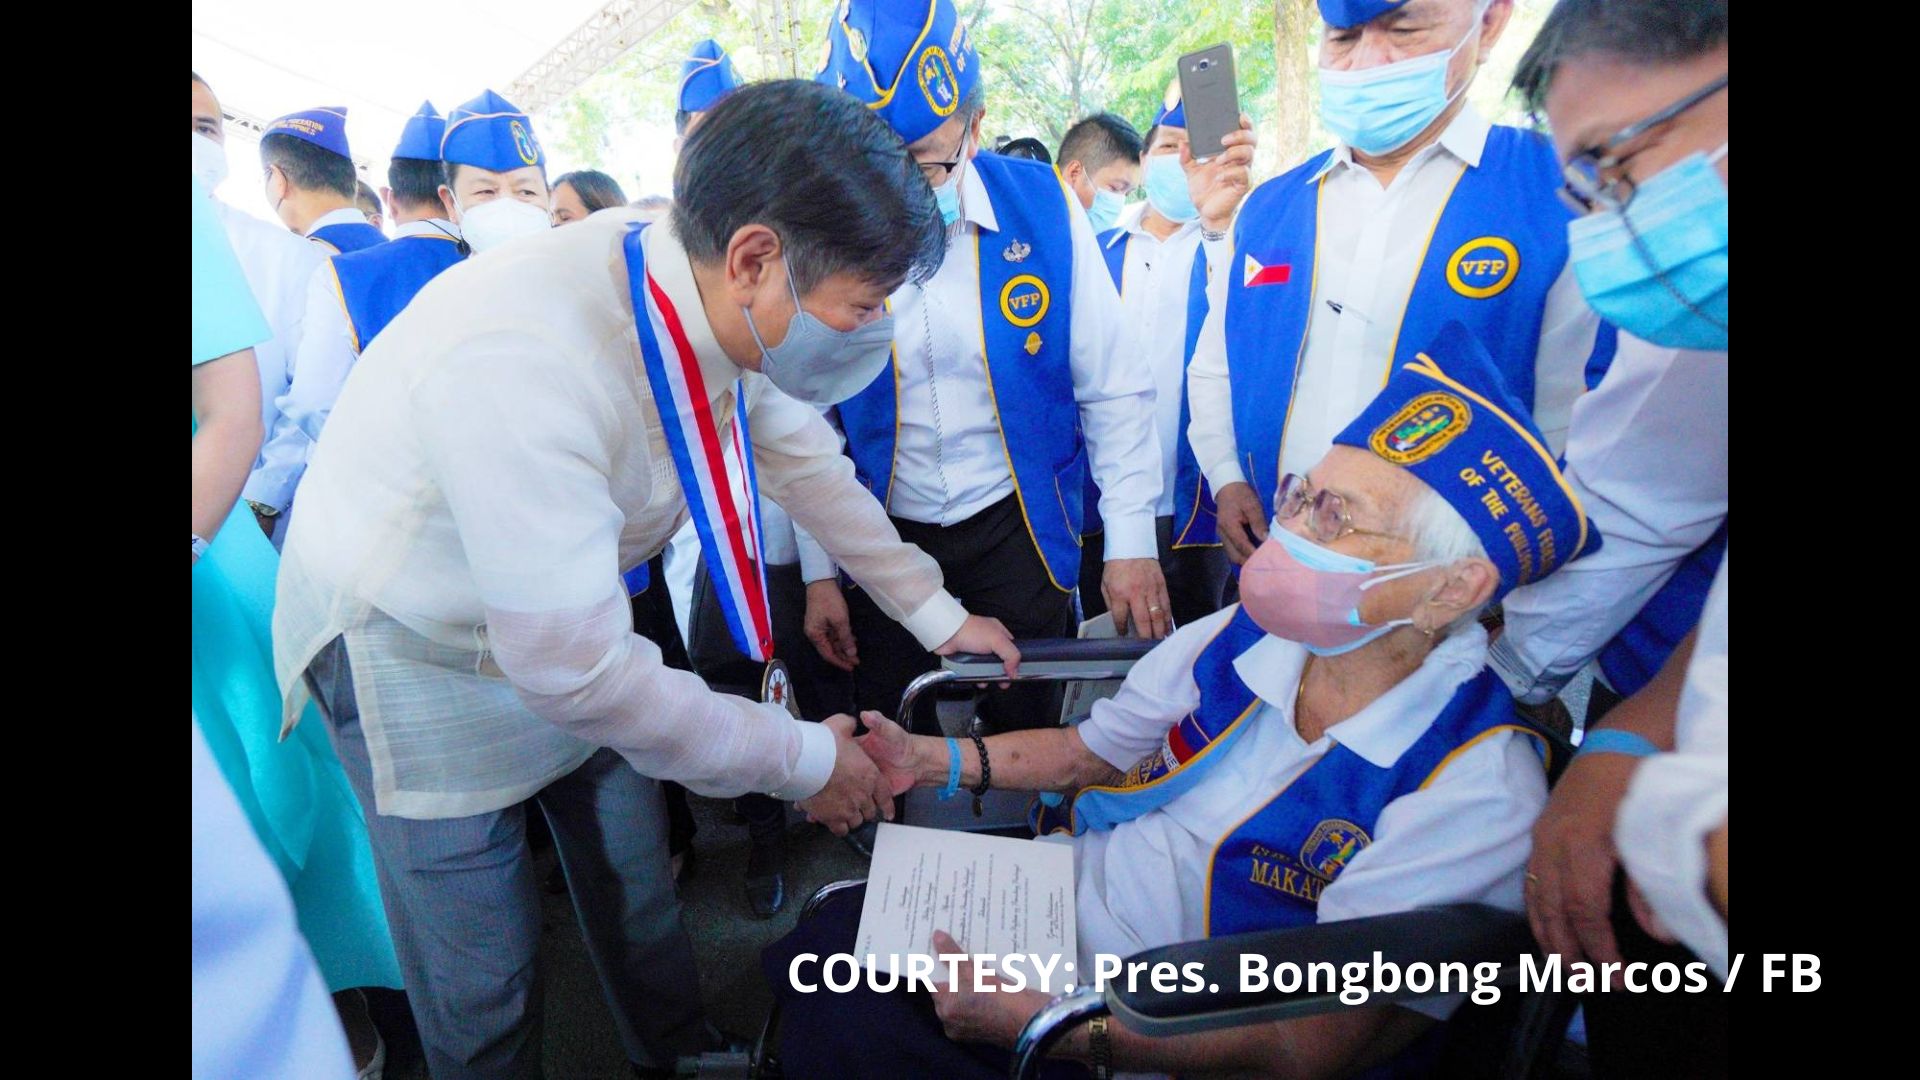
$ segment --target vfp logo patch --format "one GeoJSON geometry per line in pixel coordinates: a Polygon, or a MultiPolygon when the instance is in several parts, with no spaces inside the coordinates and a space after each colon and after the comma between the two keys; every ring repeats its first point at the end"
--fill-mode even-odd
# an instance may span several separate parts
{"type": "Polygon", "coordinates": [[[1047,313],[1050,303],[1050,295],[1046,284],[1035,275],[1023,274],[1010,279],[1002,289],[999,300],[1003,316],[1015,326],[1023,328],[1031,327],[1039,323],[1047,313]]]}
{"type": "Polygon", "coordinates": [[[956,78],[945,51],[936,44],[926,48],[921,55],[917,70],[917,82],[930,107],[935,114],[942,117],[951,115],[959,104],[956,78]]]}
{"type": "Polygon", "coordinates": [[[1465,402],[1451,394],[1434,392],[1421,395],[1405,405],[1375,431],[1368,442],[1375,455],[1395,464],[1409,465],[1430,457],[1467,429],[1471,421],[1471,410],[1465,402]]]}
{"type": "Polygon", "coordinates": [[[1301,849],[1301,864],[1310,873],[1330,883],[1343,870],[1357,853],[1370,845],[1371,839],[1357,824],[1341,819],[1327,819],[1318,825],[1301,849]]]}
{"type": "Polygon", "coordinates": [[[1516,247],[1507,239],[1495,236],[1483,236],[1469,241],[1455,250],[1449,258],[1447,265],[1447,283],[1460,295],[1476,299],[1490,298],[1506,290],[1518,276],[1521,260],[1516,247]]]}
{"type": "Polygon", "coordinates": [[[531,133],[518,119],[510,122],[510,130],[516,151],[522,160],[529,165],[539,164],[539,151],[531,133]]]}

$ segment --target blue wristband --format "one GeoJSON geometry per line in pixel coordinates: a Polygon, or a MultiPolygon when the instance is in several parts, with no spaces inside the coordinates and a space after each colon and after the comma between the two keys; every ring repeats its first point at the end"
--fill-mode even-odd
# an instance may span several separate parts
{"type": "Polygon", "coordinates": [[[1643,736],[1630,732],[1611,729],[1600,729],[1587,734],[1578,748],[1578,755],[1593,753],[1619,753],[1638,758],[1660,753],[1659,748],[1643,736]]]}
{"type": "Polygon", "coordinates": [[[962,756],[957,739],[946,738],[950,757],[949,772],[945,788],[937,795],[940,800],[949,800],[958,793],[962,769],[962,756]]]}

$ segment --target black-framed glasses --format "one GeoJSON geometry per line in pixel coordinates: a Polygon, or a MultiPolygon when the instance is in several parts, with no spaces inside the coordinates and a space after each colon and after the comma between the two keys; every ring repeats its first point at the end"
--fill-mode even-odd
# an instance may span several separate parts
{"type": "Polygon", "coordinates": [[[1324,489],[1314,491],[1307,480],[1300,475],[1289,473],[1281,476],[1276,493],[1276,520],[1284,522],[1293,518],[1305,510],[1309,510],[1308,527],[1314,538],[1322,544],[1330,544],[1348,535],[1358,534],[1391,539],[1405,539],[1395,534],[1365,529],[1354,526],[1343,495],[1324,489]]]}
{"type": "Polygon", "coordinates": [[[1585,214],[1600,209],[1620,211],[1632,200],[1636,185],[1624,174],[1605,180],[1605,173],[1620,168],[1632,155],[1623,158],[1615,155],[1615,151],[1657,127],[1670,121],[1727,87],[1729,77],[1722,75],[1689,95],[1645,118],[1627,126],[1601,142],[1575,153],[1563,167],[1564,184],[1558,191],[1560,198],[1576,213],[1585,214]]]}
{"type": "Polygon", "coordinates": [[[940,187],[964,160],[970,131],[963,130],[962,138],[951,161],[916,162],[930,186],[940,187]]]}

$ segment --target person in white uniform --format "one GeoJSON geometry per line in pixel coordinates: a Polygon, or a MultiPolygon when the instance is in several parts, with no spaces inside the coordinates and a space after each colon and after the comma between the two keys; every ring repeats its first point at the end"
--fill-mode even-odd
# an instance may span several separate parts
{"type": "MultiPolygon", "coordinates": [[[[1599,545],[1551,454],[1469,330],[1454,322],[1392,378],[1308,475],[1286,477],[1269,537],[1243,569],[1241,603],[1178,631],[1135,666],[1120,690],[1079,726],[958,741],[913,735],[873,713],[863,743],[897,786],[1000,787],[1075,794],[1037,814],[1036,830],[1074,844],[1079,973],[1093,970],[1097,954],[1125,955],[1181,941],[1391,913],[1426,905],[1476,901],[1519,911],[1530,824],[1547,799],[1542,740],[1515,716],[1509,694],[1486,664],[1486,634],[1475,618],[1488,603],[1599,545]]],[[[964,963],[957,983],[934,989],[936,1023],[904,995],[867,994],[858,1035],[836,1036],[825,1014],[850,1011],[838,995],[793,993],[782,986],[791,954],[836,952],[847,945],[805,923],[763,963],[783,1003],[781,1059],[787,1076],[989,1075],[1005,1056],[959,1049],[942,1037],[1006,1047],[1049,996],[1039,991],[976,991],[964,963]]],[[[1117,1023],[1072,1035],[1053,1053],[1114,1070],[1160,1072],[1259,1071],[1283,1060],[1304,1075],[1339,1075],[1427,1049],[1414,1041],[1461,1002],[1455,993],[1405,1008],[1365,1004],[1330,1015],[1172,1039],[1145,1038],[1117,1023]]],[[[963,952],[946,933],[934,933],[934,952],[963,952]]]]}
{"type": "MultiPolygon", "coordinates": [[[[1582,212],[1569,226],[1570,264],[1590,305],[1621,331],[1616,366],[1576,414],[1568,467],[1605,494],[1605,514],[1622,524],[1622,552],[1526,598],[1502,643],[1503,664],[1518,686],[1550,686],[1628,617],[1643,623],[1662,608],[1715,532],[1723,553],[1709,591],[1695,572],[1678,632],[1698,621],[1645,686],[1592,725],[1538,825],[1528,881],[1528,910],[1541,946],[1567,960],[1686,963],[1703,959],[1718,977],[1726,973],[1727,663],[1726,471],[1728,308],[1728,4],[1723,0],[1677,5],[1641,0],[1565,0],[1554,9],[1514,76],[1525,102],[1548,119],[1563,168],[1564,198],[1582,212]]],[[[1599,1076],[1691,1076],[1725,1072],[1730,1021],[1726,994],[1646,995],[1596,992],[1584,1000],[1593,1066],[1599,1076]]]]}
{"type": "Polygon", "coordinates": [[[1526,404],[1552,450],[1563,448],[1570,408],[1611,354],[1611,343],[1567,267],[1567,209],[1555,195],[1560,178],[1551,145],[1539,133],[1491,123],[1466,100],[1467,88],[1508,25],[1512,0],[1320,0],[1319,108],[1336,145],[1253,190],[1234,224],[1231,255],[1212,278],[1208,314],[1189,368],[1192,449],[1217,503],[1219,536],[1231,561],[1242,564],[1262,538],[1280,475],[1309,467],[1376,392],[1386,374],[1450,319],[1465,322],[1486,345],[1513,394],[1526,404]]]}

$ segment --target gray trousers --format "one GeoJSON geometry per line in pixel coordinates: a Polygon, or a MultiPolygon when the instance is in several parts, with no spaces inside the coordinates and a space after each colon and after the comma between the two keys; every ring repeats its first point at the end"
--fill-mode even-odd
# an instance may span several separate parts
{"type": "MultiPolygon", "coordinates": [[[[365,813],[383,900],[428,1066],[435,1080],[528,1078],[541,1076],[541,989],[536,957],[541,928],[541,898],[526,840],[525,804],[462,818],[418,820],[376,814],[371,769],[344,643],[338,638],[316,656],[305,676],[328,721],[333,743],[365,813]]],[[[603,748],[585,763],[534,796],[551,827],[583,937],[630,1062],[670,1068],[676,1057],[708,1048],[695,961],[668,868],[665,813],[659,783],[636,772],[616,753],[603,748]]]]}

